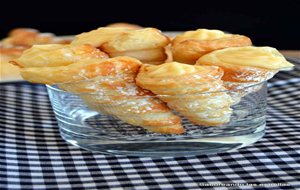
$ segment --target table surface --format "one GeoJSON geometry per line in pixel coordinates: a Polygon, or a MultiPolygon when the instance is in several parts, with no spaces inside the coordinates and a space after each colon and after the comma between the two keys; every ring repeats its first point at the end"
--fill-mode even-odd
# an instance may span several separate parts
{"type": "Polygon", "coordinates": [[[240,189],[253,189],[247,183],[251,185],[262,185],[259,189],[270,189],[266,183],[273,183],[277,189],[300,189],[300,77],[300,60],[292,59],[296,66],[294,70],[289,72],[282,72],[270,81],[269,88],[267,119],[267,134],[260,140],[251,146],[225,153],[184,157],[171,157],[155,158],[105,155],[98,153],[93,153],[68,144],[61,139],[55,118],[44,86],[25,83],[9,83],[0,85],[0,125],[0,189],[105,189],[112,188],[135,189],[170,189],[174,188],[183,189],[190,188],[231,189],[223,186],[241,184],[240,189]],[[207,187],[213,183],[215,187],[207,187]],[[222,183],[223,187],[216,187],[222,183]]]}

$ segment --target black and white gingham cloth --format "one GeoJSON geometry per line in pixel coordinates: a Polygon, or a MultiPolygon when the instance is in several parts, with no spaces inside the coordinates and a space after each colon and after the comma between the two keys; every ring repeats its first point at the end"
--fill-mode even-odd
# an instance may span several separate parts
{"type": "Polygon", "coordinates": [[[68,144],[61,139],[55,118],[44,86],[21,83],[1,84],[0,111],[0,189],[140,189],[202,189],[206,188],[213,189],[253,189],[254,185],[263,185],[258,189],[300,189],[300,64],[299,60],[295,70],[291,72],[283,72],[277,75],[270,83],[268,103],[267,132],[263,138],[253,145],[237,150],[226,153],[188,157],[169,157],[157,159],[120,156],[109,156],[83,150],[68,144]],[[224,187],[239,185],[239,187],[224,187]]]}

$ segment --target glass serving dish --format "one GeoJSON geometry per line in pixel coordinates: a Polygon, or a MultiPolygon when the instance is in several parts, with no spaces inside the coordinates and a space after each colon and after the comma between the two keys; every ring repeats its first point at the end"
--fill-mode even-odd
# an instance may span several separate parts
{"type": "MultiPolygon", "coordinates": [[[[254,84],[238,88],[233,84],[231,90],[221,92],[227,93],[237,102],[231,106],[233,111],[229,122],[220,126],[199,126],[182,117],[182,124],[185,129],[185,133],[178,135],[167,135],[158,133],[150,132],[141,127],[133,126],[113,117],[92,109],[85,102],[82,98],[85,96],[91,99],[95,98],[100,99],[108,99],[105,95],[94,93],[90,93],[74,94],[60,89],[57,85],[47,86],[49,96],[60,130],[62,138],[74,145],[89,150],[109,154],[119,154],[137,156],[149,156],[153,157],[170,156],[183,156],[205,154],[223,152],[244,147],[253,143],[262,138],[265,132],[266,120],[267,86],[265,81],[260,83],[254,84]]],[[[107,106],[111,109],[117,109],[117,105],[110,105],[106,103],[105,105],[98,104],[97,106],[107,106]]],[[[182,95],[182,99],[189,98],[190,95],[182,95]]],[[[207,95],[220,92],[203,93],[207,95]]]]}

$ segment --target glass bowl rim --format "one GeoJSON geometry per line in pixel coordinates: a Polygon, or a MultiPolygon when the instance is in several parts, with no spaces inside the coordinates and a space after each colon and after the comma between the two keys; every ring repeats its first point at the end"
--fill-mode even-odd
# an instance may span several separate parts
{"type": "MultiPolygon", "coordinates": [[[[260,85],[267,84],[267,80],[263,80],[265,81],[258,82],[254,82],[248,85],[249,86],[244,86],[235,90],[228,90],[216,91],[204,92],[188,94],[184,94],[166,95],[159,95],[155,94],[151,95],[140,95],[120,94],[116,95],[112,94],[107,95],[103,94],[102,96],[119,96],[121,95],[131,97],[133,96],[138,97],[150,97],[177,96],[186,96],[205,95],[217,93],[237,93],[260,85]]],[[[51,90],[53,91],[65,93],[70,93],[76,95],[82,95],[80,94],[87,95],[87,94],[94,95],[99,95],[99,93],[97,92],[89,92],[79,93],[69,92],[61,89],[56,85],[63,84],[69,84],[67,83],[58,83],[60,84],[47,85],[46,83],[46,87],[51,90]]],[[[236,84],[244,84],[246,83],[231,82],[229,83],[236,84]]],[[[78,81],[81,82],[83,81],[78,81]]],[[[76,83],[75,81],[74,84],[76,83]]]]}

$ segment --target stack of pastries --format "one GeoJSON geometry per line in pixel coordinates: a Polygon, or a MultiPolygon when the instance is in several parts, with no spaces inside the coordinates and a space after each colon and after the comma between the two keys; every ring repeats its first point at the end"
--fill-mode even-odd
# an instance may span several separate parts
{"type": "MultiPolygon", "coordinates": [[[[56,84],[62,89],[68,92],[77,94],[87,105],[91,109],[113,116],[129,124],[142,127],[150,131],[165,134],[181,134],[185,132],[182,123],[182,116],[198,126],[219,126],[229,122],[233,112],[232,105],[238,103],[236,97],[232,97],[228,90],[235,90],[243,88],[250,84],[257,83],[270,79],[280,70],[289,69],[293,67],[276,49],[269,47],[255,47],[249,38],[245,36],[225,33],[218,30],[201,29],[181,33],[172,40],[157,29],[153,28],[145,28],[121,24],[101,28],[75,36],[74,40],[68,45],[57,44],[45,45],[36,45],[25,51],[19,58],[11,60],[11,63],[20,67],[22,77],[26,80],[34,83],[51,84],[56,84]]],[[[241,98],[247,93],[240,93],[241,98]]]]}

